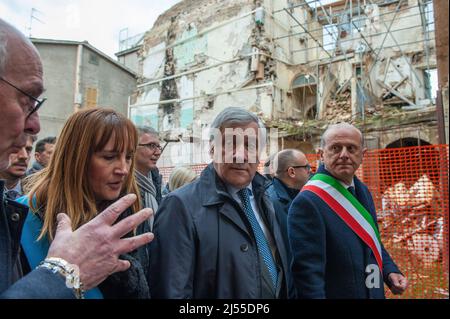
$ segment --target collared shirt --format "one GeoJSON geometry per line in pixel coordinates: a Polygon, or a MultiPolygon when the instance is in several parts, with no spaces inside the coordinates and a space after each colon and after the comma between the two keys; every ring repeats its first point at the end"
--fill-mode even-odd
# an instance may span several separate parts
{"type": "Polygon", "coordinates": [[[295,189],[290,187],[287,185],[280,179],[276,177],[274,177],[274,180],[277,180],[284,188],[291,199],[292,200],[297,196],[300,191],[299,189],[295,189]]]}
{"type": "Polygon", "coordinates": [[[341,185],[347,189],[350,187],[356,188],[355,187],[354,178],[352,178],[352,181],[350,185],[340,180],[338,180],[341,185]]]}
{"type": "MultiPolygon", "coordinates": [[[[262,217],[257,205],[255,198],[253,194],[252,183],[246,186],[250,191],[250,200],[251,206],[255,214],[257,220],[266,238],[267,239],[273,255],[275,256],[276,246],[273,238],[271,234],[262,217]]],[[[238,194],[237,193],[241,190],[230,185],[226,184],[227,190],[234,200],[242,207],[243,206],[238,194]]]]}
{"type": "MultiPolygon", "coordinates": [[[[335,178],[341,185],[347,189],[352,186],[355,188],[354,179],[354,178],[353,176],[351,184],[349,185],[342,181],[336,178],[335,178]]],[[[327,171],[328,170],[325,164],[324,163],[324,167],[327,171]]]]}
{"type": "Polygon", "coordinates": [[[18,194],[18,196],[16,196],[16,198],[21,197],[23,194],[23,192],[21,184],[21,180],[18,181],[18,182],[13,188],[9,189],[6,186],[6,182],[4,187],[5,195],[8,196],[8,193],[12,191],[18,194]]]}

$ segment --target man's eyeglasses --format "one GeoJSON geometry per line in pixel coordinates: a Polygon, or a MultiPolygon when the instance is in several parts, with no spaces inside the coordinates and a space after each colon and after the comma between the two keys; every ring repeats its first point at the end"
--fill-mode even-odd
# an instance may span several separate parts
{"type": "Polygon", "coordinates": [[[42,105],[46,100],[46,98],[44,98],[40,100],[32,96],[16,86],[2,77],[0,75],[0,80],[1,80],[21,93],[28,97],[33,103],[29,110],[28,111],[27,118],[31,116],[33,113],[37,112],[42,105]]]}
{"type": "Polygon", "coordinates": [[[163,149],[161,145],[153,143],[149,143],[147,144],[138,144],[138,146],[141,146],[146,147],[151,150],[153,151],[157,149],[160,151],[164,150],[163,149]]]}
{"type": "Polygon", "coordinates": [[[308,171],[312,170],[311,169],[311,166],[308,164],[304,165],[291,166],[289,167],[296,168],[304,168],[308,171]]]}

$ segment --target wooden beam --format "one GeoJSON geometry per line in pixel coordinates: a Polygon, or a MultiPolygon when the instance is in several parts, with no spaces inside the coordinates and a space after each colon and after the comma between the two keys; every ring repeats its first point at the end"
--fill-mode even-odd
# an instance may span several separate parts
{"type": "Polygon", "coordinates": [[[402,95],[397,91],[390,86],[386,84],[379,80],[376,80],[377,83],[381,86],[385,88],[393,94],[410,105],[414,107],[418,107],[415,104],[408,99],[402,95]]]}
{"type": "MultiPolygon", "coordinates": [[[[397,90],[397,89],[402,83],[408,79],[408,76],[404,76],[403,78],[392,87],[392,89],[397,90]]],[[[387,93],[386,93],[381,97],[384,99],[390,94],[389,92],[387,93]]]]}
{"type": "Polygon", "coordinates": [[[390,65],[391,57],[389,56],[386,63],[385,71],[383,79],[382,83],[383,82],[385,82],[387,75],[388,70],[390,65]]]}

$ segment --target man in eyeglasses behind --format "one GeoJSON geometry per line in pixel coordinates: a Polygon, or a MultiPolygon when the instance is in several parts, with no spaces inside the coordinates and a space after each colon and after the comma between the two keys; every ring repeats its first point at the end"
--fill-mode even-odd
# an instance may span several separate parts
{"type": "Polygon", "coordinates": [[[294,149],[287,149],[281,151],[275,155],[272,162],[273,170],[275,173],[272,183],[268,186],[267,191],[273,203],[277,219],[280,225],[282,236],[286,247],[289,263],[291,259],[291,256],[289,246],[287,230],[287,221],[288,211],[291,203],[296,196],[309,179],[310,167],[306,157],[301,151],[294,149]]]}
{"type": "MultiPolygon", "coordinates": [[[[142,210],[115,223],[121,213],[135,202],[136,196],[131,194],[123,197],[81,227],[72,230],[70,217],[64,213],[58,214],[56,232],[43,262],[24,277],[20,260],[20,241],[28,210],[26,206],[7,198],[4,193],[5,180],[0,179],[0,298],[37,298],[41,299],[74,298],[82,298],[84,289],[88,290],[99,285],[105,278],[113,273],[126,270],[131,266],[130,261],[120,259],[118,257],[152,241],[153,234],[145,234],[122,239],[123,235],[136,228],[139,224],[148,219],[151,213],[148,209],[142,210]]],[[[43,91],[43,69],[38,52],[29,40],[15,28],[0,18],[0,172],[8,168],[11,154],[19,152],[26,144],[28,136],[38,134],[40,130],[39,116],[37,112],[45,99],[38,99],[43,91]]]]}
{"type": "Polygon", "coordinates": [[[25,177],[27,168],[31,157],[31,153],[33,148],[33,144],[37,139],[35,135],[29,135],[25,146],[21,150],[16,153],[11,154],[9,159],[10,163],[9,167],[3,171],[0,171],[0,179],[5,179],[5,193],[7,198],[14,200],[24,195],[24,191],[22,179],[25,177]]]}
{"type": "MultiPolygon", "coordinates": [[[[161,156],[162,150],[158,132],[153,128],[146,126],[137,127],[139,136],[139,142],[136,154],[136,165],[135,174],[140,191],[143,207],[152,209],[155,214],[162,199],[161,190],[162,178],[157,167],[157,162],[161,156]]],[[[150,220],[150,228],[153,229],[153,224],[154,214],[150,220]]]]}

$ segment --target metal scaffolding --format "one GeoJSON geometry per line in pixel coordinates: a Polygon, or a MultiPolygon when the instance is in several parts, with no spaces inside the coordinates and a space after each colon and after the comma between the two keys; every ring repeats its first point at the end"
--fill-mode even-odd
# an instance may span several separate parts
{"type": "MultiPolygon", "coordinates": [[[[398,92],[397,88],[406,81],[412,83],[412,79],[403,75],[397,66],[393,65],[397,72],[404,77],[393,87],[388,84],[384,83],[390,63],[382,55],[383,50],[393,49],[399,53],[420,86],[424,85],[422,78],[418,75],[406,52],[405,47],[422,43],[424,47],[427,71],[430,70],[430,45],[434,39],[430,34],[430,26],[433,22],[426,18],[430,11],[431,0],[418,0],[418,3],[410,5],[407,0],[342,0],[338,1],[322,0],[316,0],[308,1],[304,0],[297,4],[272,11],[272,16],[276,19],[286,19],[282,16],[283,12],[293,21],[288,34],[274,36],[273,41],[279,41],[286,39],[299,39],[302,43],[306,43],[306,47],[291,50],[291,54],[305,53],[304,61],[299,63],[292,62],[291,64],[297,64],[321,67],[326,74],[322,79],[325,84],[329,82],[332,72],[332,63],[344,60],[348,63],[354,56],[359,55],[359,60],[361,73],[356,80],[357,90],[362,96],[362,101],[366,100],[365,92],[367,85],[372,90],[371,76],[376,66],[381,62],[386,63],[384,81],[376,81],[379,86],[388,92],[381,97],[384,99],[391,94],[412,108],[416,108],[415,103],[398,92]],[[375,32],[368,32],[361,27],[361,22],[375,23],[367,14],[366,9],[369,6],[380,8],[389,6],[394,8],[379,13],[376,17],[380,29],[375,32]],[[392,28],[401,13],[403,19],[408,18],[412,19],[420,17],[420,23],[402,28],[392,28]],[[416,41],[398,41],[399,34],[408,30],[412,32],[423,33],[423,39],[416,41]],[[304,22],[296,16],[299,10],[306,10],[309,18],[304,22]],[[357,42],[361,45],[356,49],[345,49],[344,46],[357,42]],[[350,35],[341,37],[340,31],[344,33],[350,25],[350,35]],[[376,37],[382,40],[376,45],[370,40],[376,37]],[[363,57],[367,62],[366,69],[363,73],[363,57]],[[314,58],[310,58],[308,52],[316,53],[314,58]],[[302,28],[302,32],[294,32],[298,28],[302,28]],[[336,29],[333,33],[331,27],[336,29]],[[322,37],[318,36],[321,31],[322,37]],[[310,39],[314,42],[305,41],[310,39]],[[311,47],[310,43],[315,43],[311,47]]],[[[361,110],[352,116],[361,116],[364,121],[365,109],[361,110]]],[[[320,81],[319,73],[316,78],[320,81]]],[[[356,76],[354,72],[352,78],[356,76]]]]}

